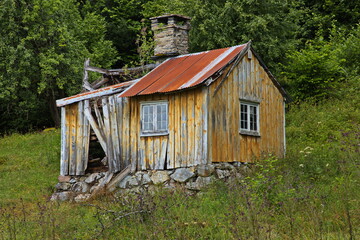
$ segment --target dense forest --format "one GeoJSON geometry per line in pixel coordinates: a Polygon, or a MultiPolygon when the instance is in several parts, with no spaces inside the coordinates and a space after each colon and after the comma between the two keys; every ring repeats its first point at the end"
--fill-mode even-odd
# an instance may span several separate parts
{"type": "Polygon", "coordinates": [[[105,68],[120,68],[147,64],[151,62],[153,44],[149,18],[167,13],[181,14],[191,17],[190,51],[195,52],[240,44],[252,40],[253,46],[292,97],[295,103],[303,101],[311,101],[315,102],[331,98],[340,98],[344,95],[355,94],[359,89],[360,35],[360,2],[349,0],[287,0],[283,1],[271,0],[171,0],[98,0],[1,0],[0,7],[0,134],[6,134],[40,129],[57,125],[59,117],[55,104],[55,100],[81,91],[84,58],[90,58],[92,65],[105,68]]]}

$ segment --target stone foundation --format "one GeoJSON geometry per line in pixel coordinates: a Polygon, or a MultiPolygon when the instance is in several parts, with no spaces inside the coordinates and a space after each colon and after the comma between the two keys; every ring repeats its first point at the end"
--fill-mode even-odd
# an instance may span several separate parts
{"type": "MultiPolygon", "coordinates": [[[[122,193],[138,193],[144,191],[152,191],[159,187],[169,189],[184,188],[195,193],[218,179],[225,181],[241,178],[245,172],[249,170],[249,165],[237,162],[234,163],[216,163],[208,165],[201,165],[185,168],[179,168],[171,170],[152,170],[138,171],[133,174],[129,174],[116,184],[117,187],[115,191],[122,193]]],[[[55,186],[56,192],[52,195],[51,200],[55,200],[64,201],[68,200],[78,202],[87,200],[90,197],[106,182],[107,183],[111,177],[108,173],[103,172],[101,173],[94,173],[83,176],[59,176],[59,183],[55,186]]]]}

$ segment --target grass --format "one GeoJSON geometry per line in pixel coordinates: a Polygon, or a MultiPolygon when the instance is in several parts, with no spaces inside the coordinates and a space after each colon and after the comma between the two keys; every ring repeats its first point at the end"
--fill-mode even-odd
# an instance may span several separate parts
{"type": "Polygon", "coordinates": [[[59,143],[59,132],[53,132],[10,136],[0,139],[0,239],[189,239],[356,239],[360,234],[360,114],[359,97],[353,97],[341,100],[335,100],[318,103],[306,103],[291,106],[288,116],[287,133],[288,139],[287,158],[279,159],[267,154],[241,180],[227,183],[217,182],[200,194],[190,195],[181,189],[174,191],[160,190],[153,195],[143,194],[132,196],[122,196],[107,194],[85,203],[56,203],[47,201],[58,176],[59,143]]]}
{"type": "Polygon", "coordinates": [[[36,201],[48,197],[57,181],[57,177],[59,174],[59,150],[60,139],[59,130],[56,131],[28,134],[23,135],[17,134],[5,137],[0,139],[0,206],[6,204],[16,202],[22,199],[26,202],[36,201]]]}

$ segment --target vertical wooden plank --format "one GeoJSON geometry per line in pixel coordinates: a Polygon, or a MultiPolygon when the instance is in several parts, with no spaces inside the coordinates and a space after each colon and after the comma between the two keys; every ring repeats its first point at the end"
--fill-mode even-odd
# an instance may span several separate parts
{"type": "Polygon", "coordinates": [[[182,158],[181,147],[181,102],[181,98],[180,94],[175,94],[174,105],[175,112],[174,113],[174,129],[175,137],[174,141],[175,149],[175,168],[181,167],[182,158]]]}
{"type": "Polygon", "coordinates": [[[204,99],[202,107],[202,126],[203,124],[202,131],[203,132],[202,139],[202,162],[200,163],[205,164],[209,163],[208,160],[208,110],[209,96],[209,92],[208,88],[203,88],[202,92],[204,99]]]}
{"type": "Polygon", "coordinates": [[[168,123],[169,135],[168,140],[167,157],[166,162],[167,160],[166,167],[167,169],[171,169],[175,168],[175,133],[176,129],[175,120],[175,99],[174,94],[168,96],[168,110],[169,116],[168,123]]]}
{"type": "Polygon", "coordinates": [[[66,114],[66,107],[61,107],[61,158],[60,171],[60,175],[64,176],[68,175],[68,158],[69,154],[68,149],[69,151],[68,143],[67,139],[70,137],[67,130],[67,126],[66,121],[67,121],[66,114]]]}
{"type": "MultiPolygon", "coordinates": [[[[135,172],[137,168],[138,162],[138,140],[137,142],[139,132],[138,131],[138,127],[137,125],[139,124],[138,117],[138,113],[136,107],[135,108],[136,105],[132,99],[128,99],[128,104],[130,108],[129,114],[129,118],[130,130],[129,138],[131,143],[129,150],[131,154],[131,172],[135,172]]],[[[124,134],[121,135],[124,136],[124,134]]]]}
{"type": "Polygon", "coordinates": [[[83,123],[83,116],[84,118],[83,111],[83,102],[81,101],[76,105],[78,105],[77,114],[77,124],[76,143],[76,168],[75,166],[76,175],[81,175],[81,174],[83,171],[84,164],[82,160],[83,160],[82,156],[83,152],[83,128],[84,128],[83,123]]]}
{"type": "Polygon", "coordinates": [[[80,173],[82,175],[84,175],[87,168],[89,155],[89,151],[90,133],[90,127],[89,122],[85,116],[83,111],[83,143],[82,141],[83,146],[82,147],[83,151],[82,158],[83,163],[83,167],[80,173]]]}
{"type": "Polygon", "coordinates": [[[120,150],[119,135],[118,133],[117,114],[115,102],[114,95],[108,97],[108,106],[110,121],[110,127],[111,139],[113,148],[114,168],[113,172],[117,172],[126,166],[121,166],[120,161],[121,154],[120,150]]]}
{"type": "Polygon", "coordinates": [[[160,169],[160,159],[161,145],[161,141],[164,137],[163,136],[153,137],[153,160],[152,169],[160,169]]]}
{"type": "Polygon", "coordinates": [[[70,152],[69,171],[69,175],[76,175],[76,157],[77,153],[76,148],[76,143],[77,123],[77,108],[78,104],[76,103],[74,104],[72,104],[70,108],[71,115],[70,116],[71,120],[70,121],[70,127],[71,145],[70,152]]]}
{"type": "Polygon", "coordinates": [[[242,96],[240,97],[245,98],[247,97],[246,91],[247,93],[247,83],[246,85],[247,74],[246,76],[247,70],[246,72],[247,67],[245,58],[243,58],[242,63],[242,82],[241,86],[242,90],[242,96]]]}
{"type": "Polygon", "coordinates": [[[140,137],[139,142],[139,148],[140,154],[139,158],[140,166],[142,170],[146,170],[147,168],[147,151],[146,146],[147,148],[146,141],[146,137],[140,137]]]}
{"type": "Polygon", "coordinates": [[[234,119],[232,127],[234,132],[233,153],[234,161],[240,161],[240,153],[241,155],[240,146],[240,136],[239,132],[240,128],[239,124],[240,122],[240,107],[239,100],[240,96],[239,91],[239,69],[240,65],[238,65],[234,70],[233,79],[234,77],[233,88],[233,119],[234,119]]]}
{"type": "Polygon", "coordinates": [[[201,91],[197,91],[195,95],[195,147],[194,145],[195,153],[195,159],[194,164],[196,165],[201,164],[202,160],[202,150],[203,152],[202,145],[202,137],[203,133],[202,116],[203,118],[202,108],[203,94],[201,91]]]}
{"type": "Polygon", "coordinates": [[[234,145],[233,139],[234,133],[234,129],[232,128],[234,119],[233,120],[233,115],[232,106],[234,99],[232,98],[233,96],[233,83],[232,85],[233,77],[233,71],[228,77],[225,84],[223,85],[226,85],[226,95],[224,96],[226,99],[226,118],[227,124],[225,134],[226,134],[227,142],[227,146],[228,158],[224,160],[227,162],[231,162],[234,161],[233,158],[233,143],[234,145]]]}
{"type": "Polygon", "coordinates": [[[253,59],[249,59],[250,71],[250,77],[251,87],[251,91],[250,93],[252,97],[256,97],[256,92],[255,88],[256,88],[255,76],[254,61],[253,59]]]}
{"type": "Polygon", "coordinates": [[[181,150],[180,158],[181,156],[180,165],[182,167],[187,167],[188,165],[188,161],[187,163],[188,157],[188,143],[187,145],[188,139],[188,135],[187,126],[188,124],[187,119],[187,92],[183,92],[180,94],[180,98],[178,104],[180,104],[181,108],[180,109],[180,139],[178,140],[180,143],[180,152],[181,150]]]}
{"type": "Polygon", "coordinates": [[[122,169],[128,165],[125,162],[125,153],[124,144],[125,138],[129,137],[127,136],[125,136],[123,132],[124,119],[123,112],[123,100],[126,98],[121,98],[117,95],[114,96],[114,101],[115,105],[114,105],[116,112],[117,131],[119,144],[119,157],[120,165],[122,169]]]}
{"type": "Polygon", "coordinates": [[[195,110],[194,95],[196,90],[191,90],[188,92],[187,105],[187,123],[188,129],[187,144],[188,144],[187,148],[187,152],[188,164],[194,165],[195,151],[194,152],[195,134],[195,122],[194,124],[195,118],[195,110]]]}
{"type": "Polygon", "coordinates": [[[123,155],[125,162],[126,165],[130,164],[130,153],[131,149],[130,140],[130,117],[131,119],[130,111],[130,107],[129,102],[127,98],[124,98],[123,103],[123,114],[122,112],[123,118],[123,128],[124,136],[123,141],[124,151],[123,155]]]}
{"type": "Polygon", "coordinates": [[[153,162],[154,164],[153,157],[153,139],[155,138],[151,137],[145,137],[145,155],[146,169],[153,169],[153,162]]]}
{"type": "Polygon", "coordinates": [[[165,167],[166,156],[168,145],[168,137],[164,137],[161,142],[161,146],[159,160],[159,164],[158,169],[159,169],[163,170],[165,167]]]}
{"type": "Polygon", "coordinates": [[[103,97],[102,100],[102,105],[104,121],[104,127],[105,125],[104,133],[106,141],[107,148],[107,152],[106,154],[108,159],[109,171],[110,172],[114,172],[115,169],[113,151],[113,146],[112,142],[111,133],[110,119],[108,105],[108,101],[107,97],[103,97]]]}

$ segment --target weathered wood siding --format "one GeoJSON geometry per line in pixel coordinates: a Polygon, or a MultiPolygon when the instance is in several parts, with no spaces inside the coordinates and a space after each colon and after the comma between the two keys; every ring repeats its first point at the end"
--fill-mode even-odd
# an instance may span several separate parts
{"type": "Polygon", "coordinates": [[[209,92],[209,155],[212,162],[231,162],[235,161],[248,162],[252,162],[263,153],[273,153],[280,157],[284,156],[284,98],[275,86],[254,55],[250,58],[246,54],[244,57],[224,81],[219,80],[210,85],[209,92]],[[259,102],[260,112],[260,137],[240,134],[240,102],[243,100],[255,102],[259,102]]]}
{"type": "Polygon", "coordinates": [[[63,107],[61,111],[62,115],[61,119],[62,123],[61,150],[61,160],[60,175],[83,175],[86,169],[88,160],[89,134],[90,130],[89,123],[84,115],[84,106],[83,102],[79,102],[63,107]]]}
{"type": "Polygon", "coordinates": [[[186,167],[208,162],[207,152],[207,88],[199,88],[192,90],[169,94],[159,94],[129,98],[118,98],[119,103],[117,107],[122,109],[123,115],[118,117],[118,128],[122,129],[120,137],[120,143],[123,159],[129,159],[132,165],[132,169],[170,169],[180,167],[186,167]],[[169,135],[159,136],[141,136],[140,103],[148,101],[158,101],[160,100],[168,102],[169,135]]]}
{"type": "Polygon", "coordinates": [[[284,99],[256,58],[252,54],[244,56],[228,75],[227,79],[222,79],[227,73],[231,66],[224,70],[224,75],[208,87],[205,86],[167,94],[154,94],[121,99],[118,94],[83,101],[62,107],[62,136],[61,159],[61,175],[83,175],[86,169],[88,158],[90,125],[94,131],[108,159],[109,172],[118,172],[130,165],[132,171],[146,169],[171,169],[181,167],[186,167],[213,162],[252,162],[263,153],[274,153],[281,158],[284,154],[285,145],[284,132],[284,99]],[[160,136],[141,136],[141,103],[149,101],[168,101],[168,134],[160,136]],[[260,136],[252,136],[240,134],[240,101],[258,102],[260,114],[259,119],[260,136]]]}

